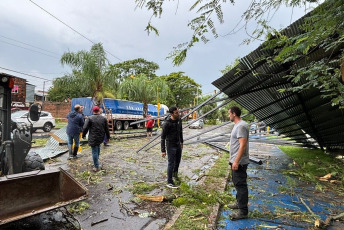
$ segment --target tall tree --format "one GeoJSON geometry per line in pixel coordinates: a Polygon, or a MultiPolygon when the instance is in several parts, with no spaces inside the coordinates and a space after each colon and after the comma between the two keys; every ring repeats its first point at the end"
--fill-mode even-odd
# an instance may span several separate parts
{"type": "Polygon", "coordinates": [[[115,72],[116,72],[120,80],[132,75],[135,76],[140,74],[144,74],[150,80],[151,80],[156,77],[155,71],[159,69],[159,65],[153,62],[148,61],[142,58],[138,58],[136,59],[130,60],[114,64],[110,66],[111,69],[115,72]]]}
{"type": "Polygon", "coordinates": [[[92,46],[90,51],[80,51],[75,53],[71,52],[67,52],[62,55],[61,60],[61,65],[68,65],[72,67],[74,75],[76,75],[76,78],[80,78],[83,79],[77,83],[80,83],[79,87],[84,88],[89,87],[91,94],[90,96],[96,100],[96,103],[100,104],[105,97],[115,98],[112,89],[118,89],[117,73],[112,70],[109,66],[109,63],[106,57],[106,53],[103,48],[101,42],[92,46]]]}
{"type": "Polygon", "coordinates": [[[78,72],[74,72],[74,74],[68,75],[62,76],[64,77],[57,78],[53,81],[53,85],[49,90],[49,100],[52,101],[63,101],[69,98],[86,97],[92,95],[92,93],[89,87],[84,87],[83,81],[85,80],[81,77],[83,76],[78,75],[78,72]]]}
{"type": "Polygon", "coordinates": [[[123,81],[120,86],[120,92],[123,98],[134,101],[142,102],[144,104],[143,111],[143,116],[146,117],[148,109],[148,104],[151,103],[157,99],[157,95],[159,94],[159,98],[162,100],[168,96],[168,86],[165,81],[160,78],[154,78],[153,80],[149,80],[144,74],[140,74],[134,77],[126,77],[123,81]]]}
{"type": "Polygon", "coordinates": [[[192,79],[184,74],[184,72],[175,72],[166,76],[162,76],[161,78],[166,81],[173,96],[169,98],[167,104],[171,106],[175,104],[177,107],[184,108],[194,104],[194,100],[197,96],[202,94],[201,90],[199,89],[201,85],[197,83],[192,79]]]}
{"type": "MultiPolygon", "coordinates": [[[[324,97],[331,98],[333,106],[339,106],[344,108],[344,52],[342,47],[344,46],[344,24],[342,23],[344,16],[344,2],[341,0],[326,0],[322,1],[314,0],[253,0],[248,2],[248,8],[242,16],[246,24],[252,21],[257,22],[257,27],[243,43],[248,43],[256,39],[263,41],[267,38],[266,48],[274,52],[273,56],[265,57],[268,62],[272,64],[283,64],[283,66],[288,66],[294,64],[291,62],[299,60],[309,55],[317,48],[323,49],[325,56],[303,67],[291,68],[289,77],[291,81],[300,84],[289,89],[281,89],[281,91],[289,90],[293,91],[306,90],[313,87],[318,88],[324,97]],[[272,17],[270,13],[278,10],[282,4],[291,7],[297,7],[308,6],[309,9],[315,6],[319,6],[306,17],[301,28],[301,34],[291,35],[292,33],[284,34],[270,26],[272,17]]],[[[229,3],[234,4],[233,0],[228,1],[224,0],[210,0],[202,1],[194,0],[192,5],[189,11],[196,10],[197,15],[188,25],[193,32],[189,41],[178,45],[169,57],[173,59],[173,62],[176,66],[182,64],[186,57],[189,50],[197,43],[201,41],[207,43],[209,39],[207,36],[210,32],[216,39],[217,35],[214,19],[224,24],[222,6],[229,3]]],[[[137,6],[151,11],[154,17],[161,17],[164,7],[164,1],[144,0],[136,0],[137,6]]],[[[154,32],[158,34],[158,29],[153,26],[150,19],[146,28],[147,32],[154,32]]],[[[180,1],[174,1],[178,4],[180,1]]],[[[273,16],[278,15],[274,13],[273,16]]],[[[241,28],[248,28],[244,26],[241,28]]]]}

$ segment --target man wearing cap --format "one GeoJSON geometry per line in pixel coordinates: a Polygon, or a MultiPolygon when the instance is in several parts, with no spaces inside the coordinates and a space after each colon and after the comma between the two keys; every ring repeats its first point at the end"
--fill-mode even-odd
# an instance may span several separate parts
{"type": "Polygon", "coordinates": [[[84,123],[84,118],[83,118],[81,106],[78,104],[74,106],[74,111],[71,112],[67,115],[68,123],[66,132],[68,137],[68,145],[69,155],[68,159],[74,159],[78,157],[77,154],[79,147],[80,133],[82,130],[84,123]],[[73,147],[73,140],[74,142],[74,150],[73,147]]]}
{"type": "Polygon", "coordinates": [[[83,129],[82,138],[84,139],[85,138],[87,133],[89,132],[88,140],[88,144],[91,146],[94,165],[93,171],[95,172],[100,171],[101,167],[99,163],[100,146],[103,141],[104,141],[104,137],[105,135],[108,141],[110,137],[107,120],[105,117],[101,115],[101,111],[99,107],[98,106],[94,106],[92,110],[93,110],[93,115],[88,118],[85,123],[83,129]]]}

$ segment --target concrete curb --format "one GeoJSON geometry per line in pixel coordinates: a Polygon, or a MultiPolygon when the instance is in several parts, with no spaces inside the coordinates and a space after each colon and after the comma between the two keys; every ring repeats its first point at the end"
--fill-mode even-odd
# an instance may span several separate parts
{"type": "MultiPolygon", "coordinates": [[[[219,203],[214,206],[213,205],[213,210],[209,216],[209,220],[210,224],[208,226],[209,229],[213,229],[215,230],[217,226],[217,221],[219,217],[221,206],[219,203]]],[[[220,187],[219,185],[218,191],[225,191],[227,187],[229,179],[230,172],[230,168],[228,164],[227,172],[227,176],[226,178],[222,183],[220,187]]]]}
{"type": "MultiPolygon", "coordinates": [[[[208,225],[208,229],[211,229],[216,230],[218,217],[219,217],[219,212],[221,208],[221,206],[218,202],[218,204],[214,205],[212,209],[212,211],[208,218],[209,223],[208,225]]],[[[177,220],[183,211],[185,207],[184,205],[177,209],[177,210],[168,223],[167,223],[163,229],[163,230],[167,230],[171,228],[177,220]]],[[[226,171],[227,177],[225,177],[225,179],[218,188],[218,191],[225,191],[229,180],[230,170],[229,163],[226,171]]],[[[200,184],[204,185],[204,182],[207,177],[208,176],[204,176],[200,181],[200,184]]]]}

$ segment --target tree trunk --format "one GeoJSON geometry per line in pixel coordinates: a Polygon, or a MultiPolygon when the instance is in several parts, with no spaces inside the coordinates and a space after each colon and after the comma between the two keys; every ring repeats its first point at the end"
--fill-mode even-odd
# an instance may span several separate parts
{"type": "Polygon", "coordinates": [[[146,118],[148,111],[148,104],[145,102],[143,106],[143,117],[146,118]]]}

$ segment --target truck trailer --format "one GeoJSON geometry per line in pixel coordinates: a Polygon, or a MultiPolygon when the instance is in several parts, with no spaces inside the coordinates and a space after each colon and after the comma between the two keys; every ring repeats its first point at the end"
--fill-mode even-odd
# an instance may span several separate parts
{"type": "MultiPolygon", "coordinates": [[[[117,99],[105,98],[104,103],[100,106],[103,111],[103,115],[107,117],[110,125],[113,125],[115,130],[119,130],[123,129],[125,130],[129,129],[131,121],[132,122],[144,119],[143,118],[143,103],[124,100],[117,99]]],[[[90,97],[84,97],[82,98],[73,98],[71,105],[71,110],[73,110],[75,105],[78,104],[84,107],[83,113],[86,117],[92,115],[92,109],[95,104],[94,100],[90,97]]],[[[148,114],[151,114],[153,116],[158,116],[158,109],[156,105],[148,104],[148,114]]],[[[159,111],[159,115],[167,113],[168,109],[166,105],[162,105],[159,111]]],[[[144,125],[144,123],[138,123],[132,128],[142,128],[144,125]]]]}

